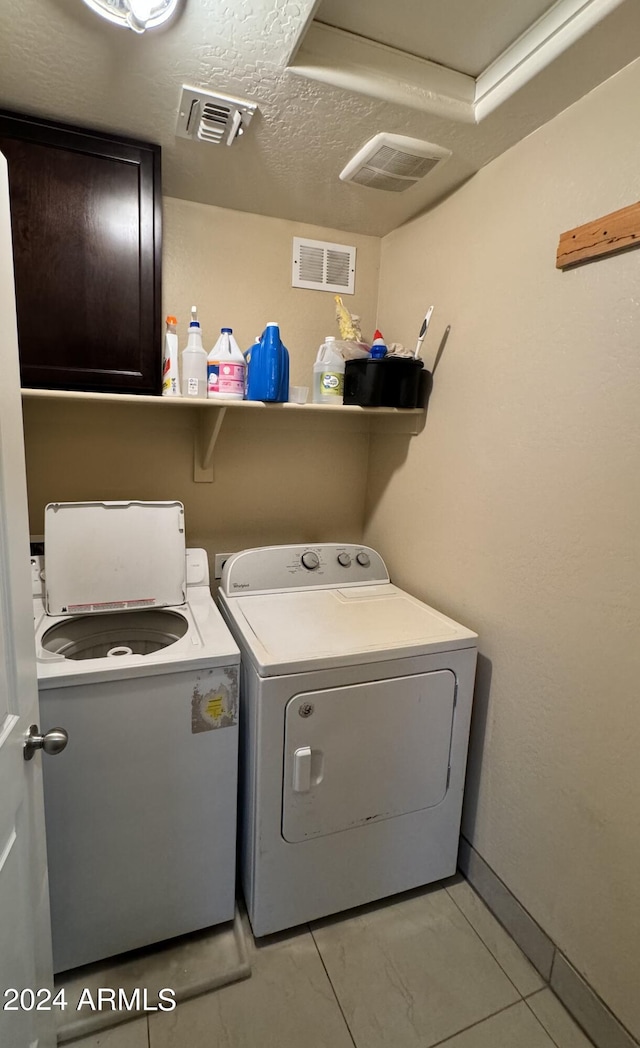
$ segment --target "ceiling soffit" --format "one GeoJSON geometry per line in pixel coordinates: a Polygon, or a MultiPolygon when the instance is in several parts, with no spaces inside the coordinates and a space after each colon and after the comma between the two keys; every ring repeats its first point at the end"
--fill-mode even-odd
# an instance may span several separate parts
{"type": "Polygon", "coordinates": [[[556,0],[464,0],[397,0],[394,4],[386,0],[320,0],[314,12],[315,21],[334,27],[467,74],[475,78],[558,1],[556,0]]]}
{"type": "Polygon", "coordinates": [[[293,74],[463,123],[479,123],[626,0],[560,0],[476,77],[396,49],[359,35],[314,20],[303,27],[289,60],[288,70],[293,74]]]}

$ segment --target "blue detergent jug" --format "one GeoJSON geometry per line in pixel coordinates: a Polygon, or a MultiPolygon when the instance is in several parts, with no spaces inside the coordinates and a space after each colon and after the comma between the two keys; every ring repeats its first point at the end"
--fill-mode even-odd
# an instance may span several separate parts
{"type": "Polygon", "coordinates": [[[274,402],[288,402],[289,376],[289,354],[280,337],[279,327],[277,323],[271,321],[266,327],[261,339],[252,346],[248,370],[247,399],[274,402]]]}

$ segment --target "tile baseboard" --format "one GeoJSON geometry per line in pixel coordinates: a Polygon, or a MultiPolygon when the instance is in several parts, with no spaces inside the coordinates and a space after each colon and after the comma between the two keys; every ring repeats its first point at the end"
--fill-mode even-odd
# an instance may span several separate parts
{"type": "Polygon", "coordinates": [[[458,862],[461,870],[469,882],[498,920],[505,928],[546,982],[550,981],[555,951],[555,945],[524,908],[517,899],[491,869],[465,838],[461,838],[458,862]]]}
{"type": "Polygon", "coordinates": [[[585,979],[574,968],[552,940],[531,916],[465,837],[461,837],[458,859],[459,868],[476,892],[513,939],[597,1048],[639,1048],[638,1042],[623,1026],[585,979]]]}
{"type": "Polygon", "coordinates": [[[551,974],[550,987],[566,1008],[587,1033],[597,1048],[636,1048],[638,1043],[622,1025],[585,979],[573,967],[562,953],[557,949],[551,974]]]}

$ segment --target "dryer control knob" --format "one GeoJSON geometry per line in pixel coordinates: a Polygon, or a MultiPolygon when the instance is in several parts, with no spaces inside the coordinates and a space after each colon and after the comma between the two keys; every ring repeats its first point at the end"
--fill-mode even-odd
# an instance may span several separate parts
{"type": "Polygon", "coordinates": [[[301,555],[301,562],[304,567],[309,570],[316,570],[319,566],[319,559],[317,554],[311,551],[307,551],[301,555]]]}
{"type": "Polygon", "coordinates": [[[357,554],[356,560],[360,566],[367,567],[370,565],[370,559],[369,555],[365,552],[361,552],[357,554]]]}
{"type": "Polygon", "coordinates": [[[338,555],[337,559],[339,564],[344,567],[349,567],[351,564],[351,557],[348,553],[344,552],[338,555]]]}

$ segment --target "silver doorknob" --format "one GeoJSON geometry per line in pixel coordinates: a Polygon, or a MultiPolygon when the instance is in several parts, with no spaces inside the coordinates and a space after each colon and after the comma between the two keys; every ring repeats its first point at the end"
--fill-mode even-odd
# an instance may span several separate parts
{"type": "Polygon", "coordinates": [[[37,725],[31,725],[29,731],[29,735],[24,744],[24,758],[27,762],[32,759],[36,751],[42,749],[46,754],[55,755],[64,750],[68,742],[68,734],[65,729],[58,727],[51,729],[45,734],[40,734],[39,729],[37,725]]]}

